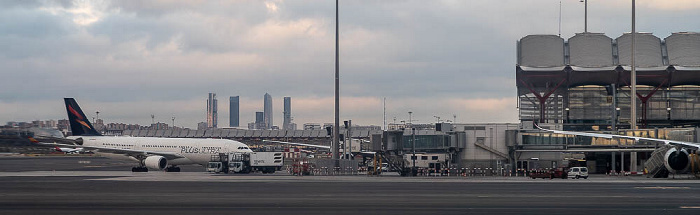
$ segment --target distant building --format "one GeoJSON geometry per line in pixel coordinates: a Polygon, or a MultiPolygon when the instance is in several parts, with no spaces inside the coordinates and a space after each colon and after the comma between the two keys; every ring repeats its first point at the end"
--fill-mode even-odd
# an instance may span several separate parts
{"type": "Polygon", "coordinates": [[[293,130],[295,129],[290,126],[291,124],[292,119],[291,114],[291,97],[284,97],[284,101],[283,120],[283,127],[281,127],[285,130],[293,130]]]}
{"type": "Polygon", "coordinates": [[[156,122],[158,123],[151,124],[149,127],[150,130],[154,130],[169,129],[169,125],[165,123],[160,122],[156,122]]]}
{"type": "Polygon", "coordinates": [[[321,124],[317,123],[305,123],[304,125],[303,123],[304,130],[322,130],[321,124]]]}
{"type": "Polygon", "coordinates": [[[229,127],[239,127],[240,118],[239,117],[239,96],[231,96],[230,99],[230,115],[229,119],[230,123],[229,122],[229,127]]]}
{"type": "Polygon", "coordinates": [[[201,122],[197,124],[197,129],[200,130],[204,130],[208,128],[208,126],[207,122],[201,122]]]}
{"type": "Polygon", "coordinates": [[[45,126],[48,128],[57,128],[57,121],[55,120],[46,120],[45,122],[45,126]]]}
{"type": "Polygon", "coordinates": [[[60,119],[62,120],[58,120],[57,124],[57,128],[60,130],[67,130],[69,127],[69,121],[66,119],[60,119]]]}
{"type": "Polygon", "coordinates": [[[44,126],[44,121],[38,120],[34,120],[36,121],[32,121],[32,127],[38,127],[43,128],[44,126]]]}
{"type": "MultiPolygon", "coordinates": [[[[334,123],[324,123],[322,127],[322,129],[324,129],[328,127],[332,128],[334,127],[334,123]]],[[[343,124],[342,120],[340,123],[341,123],[340,125],[342,129],[343,124]]]]}
{"type": "Polygon", "coordinates": [[[382,130],[381,126],[371,125],[364,126],[362,125],[352,125],[352,129],[355,130],[382,130]]]}
{"type": "Polygon", "coordinates": [[[209,96],[207,102],[207,119],[206,126],[210,128],[216,128],[217,126],[217,120],[218,116],[217,111],[217,103],[216,94],[214,93],[209,93],[209,96]]]}
{"type": "Polygon", "coordinates": [[[266,125],[264,116],[264,112],[256,112],[255,117],[255,124],[253,129],[266,129],[266,125]]]}
{"type": "Polygon", "coordinates": [[[398,123],[389,123],[387,127],[388,130],[403,130],[409,128],[414,128],[417,130],[434,130],[435,128],[435,124],[414,124],[398,123]]]}
{"type": "Polygon", "coordinates": [[[273,117],[272,98],[270,94],[266,93],[264,96],[264,117],[265,129],[270,129],[273,125],[273,117]]]}

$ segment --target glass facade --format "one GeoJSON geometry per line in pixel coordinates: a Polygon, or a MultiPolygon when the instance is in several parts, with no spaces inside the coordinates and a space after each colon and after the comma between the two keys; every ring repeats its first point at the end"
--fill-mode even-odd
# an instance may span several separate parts
{"type": "MultiPolygon", "coordinates": [[[[530,132],[524,132],[522,135],[522,145],[545,145],[549,146],[558,145],[584,145],[595,146],[618,145],[635,145],[633,140],[625,139],[613,139],[590,137],[578,136],[561,134],[530,132]]],[[[695,134],[694,128],[664,128],[660,129],[634,130],[619,131],[617,134],[627,136],[631,136],[672,140],[694,142],[695,134]]],[[[645,144],[642,140],[637,145],[645,144]]]]}
{"type": "MultiPolygon", "coordinates": [[[[609,87],[599,86],[581,86],[558,91],[551,95],[546,101],[544,119],[545,123],[562,123],[570,125],[579,125],[602,126],[600,130],[607,130],[614,120],[618,122],[617,127],[629,127],[630,117],[630,88],[626,86],[617,87],[614,97],[609,87]]],[[[687,125],[696,126],[700,125],[700,86],[676,86],[669,88],[664,87],[658,88],[647,86],[638,86],[638,94],[647,101],[643,103],[641,98],[637,97],[638,124],[641,128],[662,127],[668,127],[676,125],[687,125]]],[[[527,121],[539,119],[539,102],[531,92],[519,96],[519,117],[521,121],[527,121]]]]}
{"type": "MultiPolygon", "coordinates": [[[[449,135],[415,135],[415,140],[416,144],[415,146],[416,150],[446,149],[450,147],[451,139],[449,135]]],[[[411,135],[403,136],[403,146],[404,150],[411,150],[413,145],[413,140],[411,135]]]]}

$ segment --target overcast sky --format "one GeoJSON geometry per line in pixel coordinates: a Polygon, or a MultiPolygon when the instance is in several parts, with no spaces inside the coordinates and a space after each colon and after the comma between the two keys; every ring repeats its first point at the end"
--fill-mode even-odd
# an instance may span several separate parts
{"type": "MultiPolygon", "coordinates": [[[[2,0],[0,7],[0,122],[63,119],[66,115],[62,97],[74,97],[91,118],[97,110],[106,122],[150,124],[153,113],[158,121],[170,123],[174,115],[176,125],[196,128],[196,123],[205,121],[207,92],[216,92],[219,100],[219,127],[228,127],[228,96],[240,96],[241,127],[254,120],[254,112],[263,110],[263,94],[268,93],[273,96],[274,124],[282,125],[283,96],[292,96],[292,115],[296,124],[333,122],[334,113],[334,0],[173,1],[169,0],[133,1],[25,1],[2,0]]],[[[384,1],[340,0],[340,21],[341,120],[352,119],[354,124],[383,125],[383,98],[386,98],[387,122],[408,120],[408,110],[419,123],[435,122],[434,116],[450,119],[457,114],[457,122],[517,122],[515,81],[516,41],[529,34],[557,34],[559,30],[559,6],[561,1],[561,35],[566,39],[583,30],[584,4],[576,0],[520,0],[384,1]]],[[[700,31],[700,0],[637,0],[637,30],[665,38],[673,32],[700,31]]],[[[613,39],[631,30],[631,0],[590,0],[589,5],[589,31],[604,33],[613,39]]]]}

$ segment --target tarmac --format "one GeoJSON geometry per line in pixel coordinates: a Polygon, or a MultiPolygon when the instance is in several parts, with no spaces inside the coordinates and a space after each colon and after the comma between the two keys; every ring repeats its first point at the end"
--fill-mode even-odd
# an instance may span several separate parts
{"type": "Polygon", "coordinates": [[[12,155],[0,157],[0,214],[195,214],[227,213],[240,214],[546,214],[700,214],[700,180],[680,176],[675,179],[650,179],[639,176],[617,176],[591,175],[589,179],[533,179],[522,177],[483,176],[477,177],[401,177],[397,175],[369,176],[364,175],[346,176],[291,176],[283,172],[272,174],[213,174],[205,172],[202,166],[182,166],[183,172],[173,173],[154,171],[143,173],[131,173],[132,162],[95,157],[69,156],[29,157],[12,155]]]}

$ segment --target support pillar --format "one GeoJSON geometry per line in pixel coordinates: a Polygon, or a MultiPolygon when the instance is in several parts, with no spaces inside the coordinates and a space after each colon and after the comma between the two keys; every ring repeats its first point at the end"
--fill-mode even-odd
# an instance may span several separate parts
{"type": "Polygon", "coordinates": [[[630,152],[630,172],[638,172],[637,161],[637,152],[630,152]]]}
{"type": "Polygon", "coordinates": [[[616,154],[615,152],[611,152],[611,173],[615,173],[617,172],[616,169],[616,154]]]}
{"type": "Polygon", "coordinates": [[[621,152],[621,157],[620,162],[621,164],[620,171],[625,171],[624,165],[625,159],[625,152],[623,152],[625,151],[621,152]]]}

